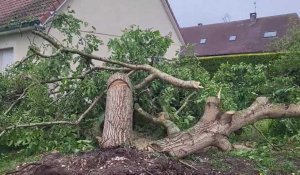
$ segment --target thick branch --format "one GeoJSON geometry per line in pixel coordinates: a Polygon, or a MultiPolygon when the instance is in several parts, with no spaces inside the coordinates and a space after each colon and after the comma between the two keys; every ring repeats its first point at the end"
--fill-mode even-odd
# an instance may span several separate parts
{"type": "Polygon", "coordinates": [[[51,55],[46,55],[41,53],[37,50],[38,49],[32,46],[30,46],[29,49],[35,54],[43,58],[50,58],[58,56],[62,51],[63,49],[62,48],[58,49],[55,53],[51,55]]]}
{"type": "Polygon", "coordinates": [[[88,75],[92,73],[92,72],[105,70],[110,71],[128,71],[131,69],[124,68],[120,68],[108,67],[98,66],[100,67],[95,67],[90,70],[87,71],[81,75],[74,77],[64,77],[51,80],[41,82],[44,83],[53,83],[65,80],[72,80],[81,79],[81,80],[85,78],[88,75]]]}
{"type": "Polygon", "coordinates": [[[149,84],[156,79],[157,79],[157,76],[153,74],[150,74],[149,76],[145,78],[142,82],[136,85],[135,84],[135,89],[141,89],[149,84]]]}
{"type": "Polygon", "coordinates": [[[209,146],[215,146],[224,151],[232,150],[232,146],[227,137],[233,132],[245,126],[253,123],[259,120],[271,118],[274,119],[294,117],[300,117],[300,105],[290,104],[292,105],[276,104],[270,104],[267,98],[263,97],[258,98],[249,108],[238,112],[229,111],[224,113],[219,109],[220,103],[220,99],[216,97],[209,97],[207,100],[203,117],[195,126],[185,131],[178,133],[172,137],[168,137],[155,142],[151,143],[151,147],[158,152],[165,152],[177,157],[184,157],[205,148],[209,146]]]}
{"type": "Polygon", "coordinates": [[[270,104],[268,98],[264,97],[260,97],[256,99],[256,100],[250,107],[244,110],[235,113],[232,117],[232,125],[230,129],[231,132],[235,131],[239,129],[244,126],[255,123],[256,122],[263,119],[275,119],[286,118],[299,117],[300,119],[300,105],[292,104],[288,105],[284,104],[270,104]]]}
{"type": "Polygon", "coordinates": [[[58,42],[54,40],[55,39],[51,37],[45,33],[35,30],[32,30],[32,32],[33,34],[38,36],[46,40],[47,41],[57,49],[61,48],[61,46],[58,42]]]}
{"type": "Polygon", "coordinates": [[[144,69],[145,70],[146,70],[152,74],[156,75],[161,80],[173,85],[174,86],[179,88],[192,89],[199,89],[203,88],[200,84],[200,82],[194,81],[185,81],[177,78],[173,76],[159,70],[149,65],[143,65],[144,69]]]}
{"type": "Polygon", "coordinates": [[[62,46],[52,38],[46,34],[38,31],[34,31],[33,33],[49,42],[50,43],[56,48],[61,50],[61,52],[65,52],[70,53],[77,54],[87,59],[91,59],[105,62],[131,69],[132,70],[143,70],[149,72],[149,73],[154,75],[161,80],[180,88],[193,89],[198,89],[203,88],[200,84],[200,82],[194,81],[185,81],[177,78],[159,70],[149,65],[138,65],[126,63],[105,58],[85,53],[85,52],[74,49],[68,48],[62,46]]]}
{"type": "Polygon", "coordinates": [[[164,126],[167,130],[167,132],[169,136],[177,133],[181,131],[180,130],[176,124],[170,120],[162,113],[161,113],[159,117],[156,117],[148,113],[141,108],[139,104],[136,103],[134,106],[135,111],[146,119],[154,123],[164,126]]]}
{"type": "Polygon", "coordinates": [[[204,114],[201,119],[200,122],[208,123],[211,122],[215,121],[218,116],[219,116],[220,112],[220,99],[216,97],[208,97],[206,101],[205,109],[204,114]]]}
{"type": "Polygon", "coordinates": [[[220,135],[216,135],[214,146],[215,146],[222,150],[223,151],[230,151],[232,149],[232,145],[229,141],[227,137],[220,135]]]}

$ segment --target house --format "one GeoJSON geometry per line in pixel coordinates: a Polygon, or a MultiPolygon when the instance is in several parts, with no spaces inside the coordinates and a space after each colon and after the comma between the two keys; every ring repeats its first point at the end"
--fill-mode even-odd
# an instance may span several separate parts
{"type": "MultiPolygon", "coordinates": [[[[203,57],[204,56],[209,56],[230,55],[234,54],[255,53],[267,52],[274,51],[270,46],[271,42],[276,38],[279,38],[285,35],[287,31],[292,25],[295,21],[300,22],[298,15],[296,13],[274,16],[258,18],[256,13],[251,13],[250,18],[245,20],[222,23],[205,25],[200,24],[197,26],[181,28],[181,33],[183,37],[185,42],[193,45],[192,51],[195,56],[203,57]]],[[[190,50],[188,54],[191,54],[190,50]]]]}
{"type": "MultiPolygon", "coordinates": [[[[173,43],[166,55],[167,58],[171,58],[175,57],[177,51],[184,45],[184,41],[181,35],[178,24],[167,0],[94,0],[85,1],[83,0],[0,0],[0,69],[4,69],[8,65],[23,58],[26,54],[30,41],[29,39],[33,37],[30,31],[36,26],[45,26],[47,29],[47,23],[55,13],[66,12],[68,7],[69,7],[75,11],[75,16],[83,21],[88,22],[90,26],[94,26],[97,30],[97,34],[106,44],[110,38],[121,35],[123,30],[132,25],[137,25],[142,28],[152,28],[160,31],[162,35],[172,34],[173,43]]],[[[108,49],[104,47],[96,54],[104,57],[108,55],[108,49]]],[[[51,31],[52,35],[59,39],[59,32],[51,31]]],[[[35,42],[42,42],[35,38],[35,42]]]]}

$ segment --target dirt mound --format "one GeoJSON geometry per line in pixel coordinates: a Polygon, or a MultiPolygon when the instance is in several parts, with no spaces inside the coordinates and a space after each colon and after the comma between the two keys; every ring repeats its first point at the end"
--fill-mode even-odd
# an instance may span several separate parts
{"type": "Polygon", "coordinates": [[[16,171],[8,173],[6,174],[25,175],[176,175],[180,174],[193,175],[191,174],[200,175],[205,174],[209,175],[220,174],[236,174],[234,173],[223,173],[214,170],[209,166],[203,166],[191,165],[186,162],[172,159],[164,155],[140,151],[129,148],[118,148],[114,149],[102,149],[74,155],[66,156],[58,154],[51,154],[43,157],[41,161],[35,163],[19,166],[16,171]]]}

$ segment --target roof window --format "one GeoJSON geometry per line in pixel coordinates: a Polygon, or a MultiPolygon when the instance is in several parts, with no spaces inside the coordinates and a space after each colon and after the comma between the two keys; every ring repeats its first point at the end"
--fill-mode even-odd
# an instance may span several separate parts
{"type": "Polygon", "coordinates": [[[200,44],[205,44],[207,40],[208,39],[201,39],[200,42],[200,44]]]}
{"type": "Polygon", "coordinates": [[[277,32],[275,31],[271,31],[273,32],[265,32],[264,34],[264,38],[268,38],[275,37],[277,36],[277,32]]]}
{"type": "Polygon", "coordinates": [[[229,37],[229,41],[235,41],[237,37],[234,35],[232,35],[229,37]]]}

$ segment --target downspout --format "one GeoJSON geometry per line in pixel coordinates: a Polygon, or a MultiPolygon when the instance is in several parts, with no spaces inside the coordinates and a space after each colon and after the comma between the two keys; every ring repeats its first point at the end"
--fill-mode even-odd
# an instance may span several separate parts
{"type": "MultiPolygon", "coordinates": [[[[66,3],[68,0],[64,0],[64,2],[60,4],[60,6],[54,11],[59,11],[66,3]]],[[[53,16],[51,13],[51,15],[43,24],[43,25],[47,24],[50,19],[54,17],[53,16]]]]}

